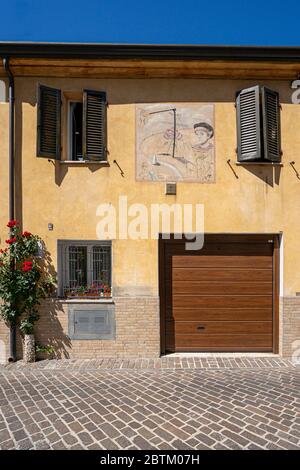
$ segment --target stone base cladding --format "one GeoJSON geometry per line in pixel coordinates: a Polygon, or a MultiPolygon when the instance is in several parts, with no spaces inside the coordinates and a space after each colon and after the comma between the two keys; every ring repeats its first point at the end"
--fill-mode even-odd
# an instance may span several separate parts
{"type": "MultiPolygon", "coordinates": [[[[116,340],[70,340],[68,336],[68,303],[54,299],[44,302],[40,309],[41,317],[36,327],[36,341],[42,345],[51,345],[55,351],[54,358],[86,359],[117,358],[154,358],[160,355],[159,298],[147,296],[133,297],[114,297],[116,324],[116,340]]],[[[300,357],[300,296],[280,297],[280,329],[279,350],[280,356],[287,357],[295,356],[300,357]]],[[[5,362],[9,355],[9,331],[4,322],[0,320],[0,362],[5,362]]],[[[20,360],[23,356],[22,338],[18,337],[17,352],[20,360]]],[[[41,354],[41,358],[48,357],[41,354]]]]}
{"type": "MultiPolygon", "coordinates": [[[[159,298],[150,297],[114,297],[116,325],[116,340],[69,340],[68,333],[68,303],[54,299],[47,300],[40,306],[40,317],[35,329],[36,342],[42,345],[51,345],[55,351],[54,358],[88,359],[98,359],[106,357],[127,358],[132,357],[159,357],[160,353],[159,306],[159,298]]],[[[9,351],[8,342],[8,328],[0,321],[0,339],[4,339],[7,359],[9,351]]],[[[23,358],[23,348],[21,339],[19,336],[17,348],[18,359],[23,358]]],[[[42,359],[47,356],[41,355],[42,359]]]]}
{"type": "Polygon", "coordinates": [[[298,356],[296,357],[300,358],[300,296],[287,296],[282,299],[282,334],[282,348],[281,355],[287,357],[298,356]]]}

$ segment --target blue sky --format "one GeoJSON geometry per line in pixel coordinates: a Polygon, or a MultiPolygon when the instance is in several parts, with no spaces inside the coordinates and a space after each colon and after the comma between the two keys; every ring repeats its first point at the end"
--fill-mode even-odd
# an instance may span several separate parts
{"type": "Polygon", "coordinates": [[[300,46],[300,30],[299,26],[300,2],[293,0],[287,2],[275,0],[233,0],[229,2],[218,0],[61,0],[0,0],[1,14],[0,41],[88,42],[120,43],[211,44],[242,45],[289,45],[300,46]]]}

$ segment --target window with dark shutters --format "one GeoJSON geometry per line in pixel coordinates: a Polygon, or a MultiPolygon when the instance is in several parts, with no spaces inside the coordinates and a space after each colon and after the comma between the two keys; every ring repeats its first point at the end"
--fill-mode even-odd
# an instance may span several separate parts
{"type": "Polygon", "coordinates": [[[260,97],[259,86],[254,87],[242,90],[238,95],[236,104],[237,106],[237,120],[238,142],[238,158],[239,162],[256,160],[261,157],[260,130],[260,97]]]}
{"type": "Polygon", "coordinates": [[[37,116],[37,156],[47,158],[60,159],[61,153],[61,90],[52,88],[46,86],[40,85],[38,91],[37,116]]]}
{"type": "Polygon", "coordinates": [[[106,111],[107,105],[106,94],[105,92],[89,90],[84,90],[83,99],[83,156],[84,160],[97,161],[107,161],[106,136],[107,122],[106,111]]]}
{"type": "Polygon", "coordinates": [[[281,162],[280,129],[280,112],[279,95],[276,91],[270,90],[264,87],[256,86],[239,91],[236,99],[237,117],[238,160],[240,162],[254,161],[277,162],[281,162]]]}
{"type": "Polygon", "coordinates": [[[269,161],[280,162],[281,158],[280,133],[280,111],[279,94],[272,90],[267,89],[269,88],[262,87],[262,117],[263,131],[264,153],[264,158],[269,161]]]}

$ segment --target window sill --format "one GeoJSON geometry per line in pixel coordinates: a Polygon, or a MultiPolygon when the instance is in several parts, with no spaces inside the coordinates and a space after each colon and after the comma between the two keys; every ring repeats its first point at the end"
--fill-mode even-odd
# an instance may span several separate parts
{"type": "Polygon", "coordinates": [[[59,160],[59,163],[63,165],[68,165],[73,166],[71,165],[80,166],[87,166],[91,165],[104,166],[109,166],[109,162],[107,161],[92,161],[86,160],[82,161],[68,160],[59,160]]]}
{"type": "Polygon", "coordinates": [[[265,162],[253,161],[250,161],[246,162],[236,162],[234,163],[238,166],[251,166],[255,165],[264,166],[280,166],[280,167],[284,166],[283,163],[279,162],[265,162]]]}
{"type": "Polygon", "coordinates": [[[58,302],[65,303],[72,303],[70,304],[77,303],[105,303],[103,304],[110,303],[114,303],[114,301],[112,297],[107,297],[109,298],[97,298],[93,299],[89,298],[73,298],[75,299],[67,298],[57,298],[58,302]]]}

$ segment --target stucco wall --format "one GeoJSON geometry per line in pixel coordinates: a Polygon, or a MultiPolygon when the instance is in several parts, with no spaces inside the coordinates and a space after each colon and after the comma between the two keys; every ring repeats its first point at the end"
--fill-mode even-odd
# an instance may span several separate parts
{"type": "MultiPolygon", "coordinates": [[[[236,91],[258,83],[254,80],[162,79],[98,79],[16,78],[16,163],[18,175],[16,183],[17,201],[17,217],[22,220],[24,228],[38,234],[45,240],[55,270],[57,263],[57,239],[96,239],[96,225],[99,219],[96,215],[97,205],[108,202],[117,207],[119,195],[128,195],[128,203],[145,203],[148,208],[151,203],[203,203],[205,208],[205,231],[216,233],[228,232],[243,233],[284,233],[283,289],[280,295],[293,296],[300,290],[300,246],[299,241],[300,181],[288,162],[295,161],[295,166],[300,173],[300,107],[291,103],[290,81],[264,81],[258,82],[280,92],[282,106],[281,119],[283,167],[236,166],[236,112],[234,104],[236,91]],[[216,184],[177,183],[177,196],[165,196],[165,183],[135,181],[135,103],[145,102],[215,102],[216,184]],[[110,167],[94,167],[65,165],[36,157],[36,100],[38,83],[60,88],[64,91],[81,91],[85,88],[106,90],[109,104],[108,111],[108,146],[110,167]],[[48,231],[47,225],[51,222],[54,226],[54,231],[48,231]],[[114,160],[118,162],[124,173],[123,178],[114,160]],[[226,162],[230,159],[234,172],[226,162]]],[[[145,296],[158,298],[158,240],[113,240],[113,287],[116,295],[145,296]]],[[[1,245],[6,237],[5,222],[7,218],[8,104],[0,104],[0,153],[1,157],[0,190],[1,209],[0,213],[1,245]]]]}

